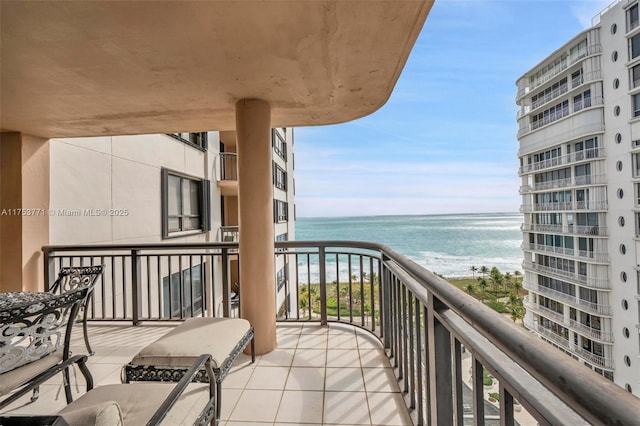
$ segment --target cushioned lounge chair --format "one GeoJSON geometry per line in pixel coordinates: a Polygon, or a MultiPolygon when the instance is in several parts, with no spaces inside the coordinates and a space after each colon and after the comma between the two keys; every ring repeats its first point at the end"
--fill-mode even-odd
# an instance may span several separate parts
{"type": "MultiPolygon", "coordinates": [[[[234,362],[242,351],[251,343],[251,361],[255,362],[253,333],[253,328],[247,320],[236,318],[193,318],[186,321],[140,351],[124,369],[124,382],[141,381],[178,381],[186,369],[198,355],[203,353],[210,354],[212,358],[212,366],[215,377],[217,401],[216,407],[218,419],[220,415],[222,392],[222,382],[230,370],[234,362]]],[[[198,378],[206,381],[208,376],[202,375],[198,378]]]]}
{"type": "MultiPolygon", "coordinates": [[[[169,425],[186,424],[203,425],[209,423],[213,426],[217,421],[216,414],[215,380],[210,355],[203,355],[198,357],[175,386],[164,383],[141,383],[108,385],[100,386],[86,393],[58,412],[56,422],[52,425],[111,426],[122,426],[157,425],[161,423],[169,425]],[[208,388],[208,398],[200,411],[193,399],[208,388]],[[209,385],[191,383],[201,374],[207,377],[209,385]]],[[[14,424],[36,424],[38,416],[9,416],[0,416],[0,424],[4,424],[3,418],[14,424]]]]}

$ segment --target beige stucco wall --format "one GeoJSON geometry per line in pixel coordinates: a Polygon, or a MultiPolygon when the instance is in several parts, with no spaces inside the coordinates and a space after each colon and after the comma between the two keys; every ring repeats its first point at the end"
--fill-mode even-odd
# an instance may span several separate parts
{"type": "MultiPolygon", "coordinates": [[[[51,157],[51,209],[58,213],[51,218],[51,244],[138,243],[162,242],[161,211],[161,171],[163,167],[199,178],[207,178],[208,159],[207,154],[168,136],[160,134],[93,138],[80,138],[52,140],[51,157]],[[99,209],[108,212],[103,216],[90,215],[85,211],[99,209]]],[[[173,243],[207,241],[207,234],[202,233],[166,240],[173,243]]],[[[212,194],[212,209],[219,209],[219,197],[212,194]]],[[[213,147],[218,143],[214,133],[210,133],[210,143],[213,147]]],[[[214,218],[212,230],[217,230],[219,225],[214,218]]]]}

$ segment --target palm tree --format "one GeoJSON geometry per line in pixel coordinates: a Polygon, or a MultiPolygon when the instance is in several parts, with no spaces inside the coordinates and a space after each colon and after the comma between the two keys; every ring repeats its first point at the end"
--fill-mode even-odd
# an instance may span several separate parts
{"type": "Polygon", "coordinates": [[[484,304],[484,297],[486,290],[487,286],[488,288],[488,283],[486,279],[487,278],[481,277],[483,278],[478,278],[478,285],[482,290],[482,296],[481,300],[484,304]]]}
{"type": "Polygon", "coordinates": [[[512,273],[506,272],[503,277],[504,279],[503,283],[504,285],[504,290],[507,291],[509,286],[510,288],[513,284],[513,278],[511,274],[512,273]]]}
{"type": "Polygon", "coordinates": [[[494,287],[494,293],[497,293],[499,286],[502,284],[503,280],[503,276],[502,274],[497,267],[494,266],[491,270],[490,273],[490,278],[493,283],[494,287]]]}
{"type": "Polygon", "coordinates": [[[478,269],[476,266],[472,266],[470,267],[470,271],[471,271],[473,275],[473,279],[475,280],[475,272],[479,270],[478,269]]]}
{"type": "Polygon", "coordinates": [[[482,274],[483,279],[489,271],[489,269],[485,266],[481,266],[479,270],[482,274]]]}
{"type": "Polygon", "coordinates": [[[473,295],[473,294],[475,291],[475,285],[474,287],[473,283],[470,283],[465,286],[465,290],[469,295],[473,295]]]}

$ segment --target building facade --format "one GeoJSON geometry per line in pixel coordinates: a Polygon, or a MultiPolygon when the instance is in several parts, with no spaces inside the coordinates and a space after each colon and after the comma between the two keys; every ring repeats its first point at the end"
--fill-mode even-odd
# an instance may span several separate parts
{"type": "Polygon", "coordinates": [[[611,5],[594,19],[593,26],[577,35],[517,80],[518,132],[523,222],[524,286],[529,292],[526,307],[525,325],[542,338],[635,395],[640,395],[640,230],[640,30],[638,15],[638,1],[622,0],[611,5]]]}
{"type": "MultiPolygon", "coordinates": [[[[238,243],[240,230],[239,225],[237,155],[237,139],[234,131],[53,139],[50,143],[50,177],[49,240],[51,245],[182,243],[238,243]]],[[[274,235],[278,241],[295,239],[295,218],[293,164],[293,128],[276,128],[271,131],[273,179],[274,235]]],[[[178,288],[193,277],[201,276],[200,270],[186,270],[186,261],[184,266],[174,265],[157,277],[164,285],[157,297],[163,300],[170,294],[179,295],[178,288]]],[[[278,258],[275,274],[278,278],[276,289],[277,306],[282,307],[287,297],[285,282],[294,272],[295,267],[278,258]]],[[[233,292],[239,292],[238,252],[232,251],[228,259],[228,285],[233,292]]],[[[192,290],[195,305],[202,306],[202,292],[192,290]]],[[[199,262],[190,260],[189,268],[200,268],[199,262]]],[[[214,306],[215,312],[221,314],[223,306],[214,306]]],[[[193,290],[202,288],[200,284],[191,283],[193,290]]],[[[168,317],[179,313],[157,312],[168,317]]],[[[214,288],[215,294],[221,294],[223,288],[214,288]]],[[[219,284],[223,281],[219,277],[211,281],[219,284]]],[[[172,305],[165,300],[165,309],[172,305]]]]}

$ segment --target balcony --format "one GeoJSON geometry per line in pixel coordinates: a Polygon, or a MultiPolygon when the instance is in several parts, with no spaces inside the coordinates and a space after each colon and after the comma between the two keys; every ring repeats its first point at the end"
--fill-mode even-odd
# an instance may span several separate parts
{"type": "Polygon", "coordinates": [[[589,302],[568,294],[532,283],[528,283],[525,279],[523,286],[526,289],[570,305],[586,312],[601,316],[606,316],[610,317],[612,314],[611,306],[599,303],[589,302]]]}
{"type": "Polygon", "coordinates": [[[565,165],[575,163],[580,161],[604,158],[606,154],[605,148],[591,148],[584,150],[575,152],[561,156],[537,162],[520,167],[519,172],[520,175],[531,172],[565,165]]]}
{"type": "Polygon", "coordinates": [[[238,192],[238,185],[237,181],[238,177],[237,166],[237,153],[221,152],[218,158],[217,183],[223,196],[237,196],[238,192]]]}
{"type": "Polygon", "coordinates": [[[520,211],[528,213],[532,212],[557,211],[589,210],[592,211],[600,211],[608,209],[608,202],[603,200],[590,200],[586,201],[571,201],[551,202],[545,203],[525,204],[521,206],[520,211]]]}
{"type": "MultiPolygon", "coordinates": [[[[248,356],[242,354],[223,383],[221,422],[241,422],[245,424],[256,422],[331,424],[375,424],[404,425],[411,424],[411,417],[387,357],[379,340],[368,332],[351,325],[333,324],[326,328],[317,324],[281,323],[277,327],[278,350],[256,358],[256,364],[251,364],[248,356]]],[[[96,381],[96,387],[120,382],[120,368],[142,348],[170,330],[174,325],[159,324],[131,325],[94,324],[89,329],[96,354],[89,359],[88,365],[96,381]]],[[[66,403],[63,398],[55,398],[62,378],[55,378],[41,387],[41,395],[37,403],[27,404],[28,396],[10,407],[12,414],[47,414],[63,408],[66,403]]],[[[76,354],[86,350],[78,327],[72,339],[72,349],[76,354]]],[[[183,421],[175,416],[176,424],[188,424],[188,415],[183,421]]],[[[196,407],[204,405],[195,402],[196,407]]]]}
{"type": "MultiPolygon", "coordinates": [[[[536,338],[461,291],[390,248],[371,242],[275,242],[276,254],[286,257],[292,270],[284,286],[288,301],[278,317],[279,350],[261,357],[256,365],[248,368],[241,361],[236,367],[237,377],[225,379],[223,418],[229,421],[259,421],[245,417],[269,411],[267,422],[303,422],[299,416],[321,423],[414,424],[458,423],[479,419],[499,419],[505,424],[524,423],[516,413],[516,398],[537,422],[558,424],[633,422],[640,414],[636,398],[551,347],[539,344],[536,338]],[[484,400],[483,367],[496,378],[501,404],[499,409],[484,400]],[[254,402],[244,397],[262,386],[272,386],[271,395],[254,402]],[[311,365],[317,365],[321,370],[296,371],[298,355],[311,365]],[[290,379],[300,372],[299,380],[288,389],[290,379]],[[324,388],[316,375],[324,371],[324,388]],[[240,395],[235,408],[228,407],[240,395]],[[366,368],[378,368],[376,374],[366,368]],[[262,369],[280,367],[279,371],[262,369]]],[[[128,361],[143,339],[128,338],[126,332],[147,338],[148,330],[163,329],[167,321],[202,315],[229,314],[230,294],[226,259],[230,244],[206,244],[62,246],[43,248],[49,277],[64,265],[102,263],[107,267],[97,286],[89,311],[95,343],[102,337],[112,352],[92,359],[93,364],[107,363],[113,374],[99,374],[98,383],[116,379],[121,364],[128,361]]]]}
{"type": "Polygon", "coordinates": [[[550,246],[542,244],[524,243],[520,246],[525,250],[556,254],[564,256],[577,258],[583,260],[588,260],[601,263],[606,263],[609,261],[607,252],[596,252],[581,250],[577,250],[573,248],[560,247],[550,246]]]}
{"type": "Polygon", "coordinates": [[[557,312],[532,302],[528,298],[523,301],[525,308],[543,316],[582,334],[592,339],[605,343],[613,344],[613,333],[604,332],[590,327],[575,320],[569,318],[565,318],[563,314],[557,312]]]}
{"type": "Polygon", "coordinates": [[[520,188],[520,194],[535,191],[540,191],[578,186],[595,185],[606,185],[607,181],[606,174],[599,175],[579,176],[567,179],[562,179],[544,182],[536,183],[532,185],[525,185],[520,188]]]}
{"type": "Polygon", "coordinates": [[[533,262],[525,261],[522,266],[527,269],[542,273],[542,274],[562,279],[567,279],[579,285],[595,289],[610,290],[610,284],[608,279],[600,278],[588,277],[575,272],[576,271],[567,271],[538,264],[533,262]]]}
{"type": "Polygon", "coordinates": [[[220,226],[220,242],[229,243],[235,243],[239,242],[239,226],[220,226]]]}
{"type": "Polygon", "coordinates": [[[525,321],[525,326],[528,328],[537,332],[547,339],[566,349],[570,349],[569,341],[561,336],[555,333],[551,330],[540,325],[536,323],[528,321],[525,321]]]}

